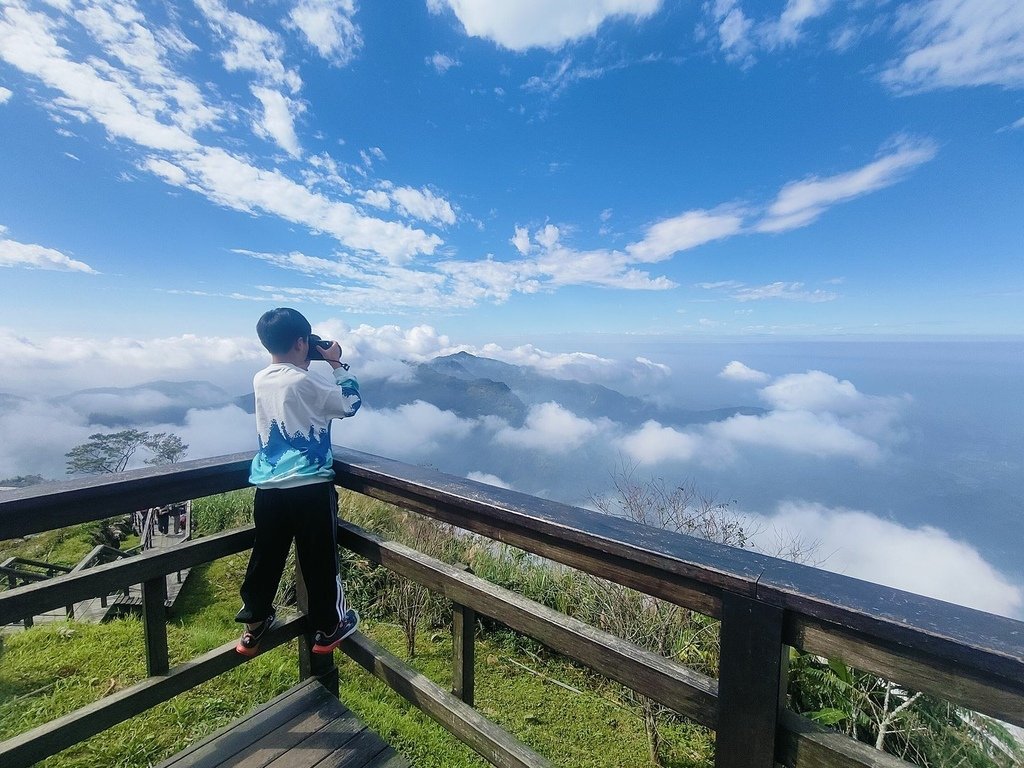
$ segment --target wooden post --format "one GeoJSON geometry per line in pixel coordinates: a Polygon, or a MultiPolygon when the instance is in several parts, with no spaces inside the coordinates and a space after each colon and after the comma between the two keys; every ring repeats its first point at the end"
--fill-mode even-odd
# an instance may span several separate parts
{"type": "Polygon", "coordinates": [[[783,609],[735,594],[723,593],[718,695],[719,699],[718,728],[716,733],[715,768],[772,768],[775,764],[775,739],[780,701],[783,609]]]}
{"type": "Polygon", "coordinates": [[[301,565],[296,557],[295,579],[296,583],[296,599],[299,610],[307,617],[306,630],[298,639],[299,659],[299,670],[300,680],[318,676],[325,687],[335,696],[339,696],[339,682],[338,673],[334,660],[334,654],[316,654],[312,652],[314,629],[308,619],[308,592],[302,572],[301,565]]]}
{"type": "MultiPolygon", "coordinates": [[[[476,613],[472,608],[453,602],[453,678],[452,693],[470,707],[474,706],[475,672],[475,633],[476,613]]],[[[459,568],[467,572],[472,572],[467,564],[455,564],[459,568]]]]}
{"type": "Polygon", "coordinates": [[[151,676],[166,674],[169,668],[165,605],[167,594],[166,577],[162,575],[142,582],[142,607],[146,652],[147,674],[151,676]]]}

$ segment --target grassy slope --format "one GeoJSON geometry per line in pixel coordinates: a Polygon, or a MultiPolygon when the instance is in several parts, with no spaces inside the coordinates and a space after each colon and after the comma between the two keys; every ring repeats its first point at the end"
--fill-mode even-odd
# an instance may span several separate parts
{"type": "MultiPolygon", "coordinates": [[[[650,765],[641,719],[619,702],[617,688],[509,633],[491,634],[477,641],[476,708],[559,765],[640,767],[650,765]]],[[[47,625],[6,638],[0,657],[0,740],[53,719],[144,678],[142,623],[131,618],[102,625],[47,625]]],[[[41,763],[62,768],[151,765],[218,728],[298,682],[295,643],[277,649],[41,763]]],[[[340,654],[341,699],[369,725],[418,766],[442,768],[486,765],[482,760],[418,710],[340,654]]],[[[238,631],[233,619],[238,606],[237,591],[247,556],[238,554],[194,570],[167,629],[173,665],[231,640],[238,631]]],[[[664,764],[681,768],[711,764],[709,735],[697,726],[671,725],[663,754],[664,764]]],[[[413,665],[444,688],[451,684],[451,638],[448,632],[436,631],[421,634],[413,665]]],[[[201,513],[218,520],[245,515],[250,496],[243,493],[214,498],[201,513]]],[[[363,631],[404,658],[404,640],[400,628],[389,624],[366,622],[363,631]]]]}

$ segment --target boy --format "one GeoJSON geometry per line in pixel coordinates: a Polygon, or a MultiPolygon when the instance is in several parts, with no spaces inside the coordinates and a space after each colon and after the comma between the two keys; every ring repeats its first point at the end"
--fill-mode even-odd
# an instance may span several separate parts
{"type": "Polygon", "coordinates": [[[243,605],[235,620],[246,625],[235,651],[248,657],[258,653],[260,642],[276,618],[273,601],[293,537],[300,569],[309,591],[309,623],[315,630],[312,652],[330,654],[358,626],[358,614],[347,606],[339,574],[336,533],[337,504],[331,447],[331,419],[354,416],[361,403],[357,382],[340,361],[342,350],[336,342],[310,353],[311,327],[305,317],[292,308],[276,308],[265,313],[257,323],[257,333],[263,346],[272,354],[272,363],[254,376],[259,451],[251,462],[250,482],[257,487],[254,504],[255,541],[240,592],[243,605]],[[334,370],[335,385],[329,384],[307,374],[311,357],[319,359],[317,352],[334,370]]]}

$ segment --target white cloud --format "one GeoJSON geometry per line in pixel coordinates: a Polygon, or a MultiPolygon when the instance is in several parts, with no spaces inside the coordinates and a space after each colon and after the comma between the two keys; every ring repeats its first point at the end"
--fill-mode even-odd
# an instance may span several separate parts
{"type": "Polygon", "coordinates": [[[336,425],[332,433],[333,442],[379,455],[406,461],[415,461],[444,449],[452,450],[452,442],[467,438],[475,427],[475,422],[461,418],[449,411],[444,411],[427,402],[417,401],[394,409],[374,410],[363,407],[354,418],[345,420],[336,425]]]}
{"type": "Polygon", "coordinates": [[[833,0],[787,0],[786,6],[777,22],[768,26],[764,32],[769,42],[778,45],[792,44],[798,41],[801,35],[802,27],[807,21],[824,15],[833,6],[833,0]]]}
{"type": "Polygon", "coordinates": [[[938,151],[935,143],[929,140],[898,139],[891,150],[871,163],[856,170],[825,178],[812,177],[796,182],[790,182],[784,186],[762,220],[755,227],[758,232],[780,232],[806,226],[822,215],[831,206],[889,186],[901,180],[908,171],[932,159],[938,151]]]}
{"type": "Polygon", "coordinates": [[[754,22],[746,16],[735,0],[716,0],[710,9],[717,27],[720,48],[727,60],[748,67],[754,63],[754,54],[756,47],[753,37],[754,22]]]}
{"type": "Polygon", "coordinates": [[[778,281],[767,285],[754,287],[739,287],[732,294],[732,298],[742,302],[769,299],[781,299],[817,303],[831,301],[839,298],[837,293],[820,289],[810,290],[804,290],[804,282],[786,282],[778,281]]]}
{"type": "Polygon", "coordinates": [[[184,460],[215,457],[229,454],[257,450],[257,439],[253,415],[234,405],[219,408],[203,409],[190,409],[186,414],[184,424],[172,424],[158,425],[145,428],[152,433],[165,432],[177,434],[188,447],[184,460]]]}
{"type": "Polygon", "coordinates": [[[429,222],[436,222],[446,224],[454,224],[457,219],[453,208],[447,200],[426,189],[419,190],[409,187],[398,187],[391,192],[391,197],[401,210],[410,216],[429,222]]]}
{"type": "Polygon", "coordinates": [[[0,443],[0,477],[40,474],[46,477],[61,478],[66,474],[65,454],[75,446],[87,440],[89,435],[101,430],[89,426],[82,417],[68,406],[32,398],[0,411],[0,431],[5,437],[0,443]]]}
{"type": "Polygon", "coordinates": [[[291,11],[288,18],[291,24],[302,32],[309,44],[313,46],[324,59],[337,66],[343,66],[351,61],[362,47],[363,42],[360,30],[353,20],[356,9],[354,0],[300,0],[291,11]]]}
{"type": "Polygon", "coordinates": [[[510,241],[521,255],[528,255],[531,247],[528,230],[526,227],[522,227],[516,226],[514,235],[510,241]]]}
{"type": "Polygon", "coordinates": [[[569,42],[594,34],[601,24],[610,18],[620,17],[642,20],[655,13],[661,5],[661,0],[521,0],[497,3],[486,0],[428,0],[428,6],[435,14],[443,7],[442,2],[453,11],[463,26],[467,35],[491,40],[501,46],[516,51],[523,51],[533,47],[556,49],[569,42]]]}
{"type": "MultiPolygon", "coordinates": [[[[1024,592],[990,564],[969,544],[952,538],[947,532],[932,526],[908,527],[863,511],[829,508],[817,503],[791,501],[781,503],[774,514],[763,518],[765,532],[781,531],[819,542],[818,554],[827,558],[819,567],[877,583],[1011,617],[1021,617],[1024,609],[1024,592]]],[[[755,542],[768,550],[772,545],[766,532],[755,537],[755,542]]]]}
{"type": "Polygon", "coordinates": [[[918,3],[901,7],[899,14],[900,27],[910,30],[902,59],[892,64],[882,75],[883,81],[898,91],[917,92],[942,88],[987,85],[1020,88],[1024,86],[1024,5],[1019,0],[944,0],[940,2],[918,3]]]}
{"type": "Polygon", "coordinates": [[[252,86],[252,92],[262,104],[263,112],[260,120],[253,123],[254,129],[258,135],[271,139],[294,158],[300,157],[302,153],[298,138],[295,131],[294,122],[295,117],[303,112],[305,108],[302,102],[290,99],[274,89],[257,86],[252,86]]]}
{"type": "MultiPolygon", "coordinates": [[[[186,187],[219,204],[248,213],[264,212],[333,236],[349,248],[376,253],[387,260],[402,261],[420,253],[429,255],[443,241],[435,235],[397,223],[364,216],[351,204],[311,190],[276,170],[267,170],[221,148],[200,145],[188,131],[213,119],[196,100],[191,83],[164,70],[158,51],[150,53],[145,70],[134,76],[94,57],[85,62],[75,62],[57,40],[60,24],[45,14],[29,12],[19,7],[6,7],[0,17],[0,57],[22,71],[34,75],[62,94],[51,100],[54,107],[82,120],[93,119],[100,123],[112,138],[125,138],[142,148],[158,152],[140,160],[139,165],[156,173],[169,183],[186,187]],[[190,116],[194,111],[204,116],[202,120],[190,116]]],[[[260,25],[230,11],[216,0],[201,0],[201,7],[216,28],[250,57],[224,54],[232,61],[253,58],[260,50],[280,54],[280,39],[260,25]]],[[[251,63],[268,82],[281,82],[295,89],[302,83],[287,77],[282,64],[268,53],[268,58],[251,63]]],[[[270,110],[266,128],[292,152],[298,149],[283,110],[270,110]]],[[[93,23],[107,39],[119,39],[106,21],[93,23]]],[[[110,54],[129,56],[115,47],[110,54]]]]}
{"type": "Polygon", "coordinates": [[[743,218],[737,213],[725,211],[720,212],[693,210],[658,222],[650,227],[641,241],[628,245],[626,250],[637,262],[648,263],[662,261],[681,251],[688,250],[703,244],[737,234],[742,228],[743,218]]]}
{"type": "Polygon", "coordinates": [[[102,386],[116,383],[121,386],[128,386],[159,378],[195,378],[195,371],[202,371],[204,379],[224,383],[232,392],[249,386],[252,372],[270,358],[255,338],[204,337],[188,334],[173,337],[142,339],[135,337],[104,339],[83,338],[71,336],[42,339],[29,339],[10,329],[0,327],[0,356],[11,365],[4,378],[4,391],[28,393],[67,391],[69,380],[76,387],[102,386]]]}
{"type": "Polygon", "coordinates": [[[511,485],[495,475],[477,471],[473,471],[466,475],[467,479],[505,489],[512,489],[511,485]]]}
{"type": "MultiPolygon", "coordinates": [[[[171,110],[172,101],[166,87],[144,88],[132,83],[130,78],[115,78],[107,74],[108,68],[95,61],[84,63],[72,61],[69,54],[57,41],[60,25],[46,14],[29,12],[21,6],[7,6],[0,17],[0,57],[13,67],[40,78],[45,85],[60,92],[52,101],[52,106],[80,119],[90,117],[103,126],[110,136],[128,139],[144,147],[172,151],[189,151],[199,146],[183,126],[188,124],[183,119],[169,124],[160,119],[171,110]]],[[[181,89],[187,90],[187,81],[179,81],[181,89]]]]}
{"type": "Polygon", "coordinates": [[[433,55],[426,58],[426,63],[434,68],[438,74],[443,74],[453,67],[462,65],[458,60],[440,52],[435,52],[433,55]]]}
{"type": "Polygon", "coordinates": [[[283,62],[285,47],[280,36],[254,20],[237,12],[229,10],[221,0],[195,0],[197,6],[205,16],[213,31],[229,45],[222,53],[222,59],[225,67],[229,72],[250,71],[257,74],[262,82],[286,86],[294,93],[302,87],[301,78],[295,70],[287,68],[283,62]]]}
{"type": "Polygon", "coordinates": [[[583,352],[553,353],[540,349],[531,344],[522,345],[507,349],[492,342],[479,347],[465,346],[466,351],[479,355],[515,365],[530,367],[544,374],[555,378],[576,380],[588,383],[599,383],[618,388],[628,384],[653,386],[666,380],[672,372],[668,366],[640,357],[629,360],[615,360],[583,352]]]}
{"type": "Polygon", "coordinates": [[[524,426],[520,428],[506,426],[498,430],[494,436],[495,442],[520,448],[558,454],[565,453],[581,446],[584,442],[595,438],[612,424],[606,418],[595,422],[577,416],[557,403],[549,402],[530,407],[524,426]]]}
{"type": "Polygon", "coordinates": [[[791,374],[780,377],[760,391],[762,397],[775,409],[791,411],[802,410],[817,413],[830,412],[844,414],[861,411],[889,401],[884,398],[872,398],[859,392],[849,380],[841,380],[820,370],[812,370],[805,373],[791,374]]]}
{"type": "Polygon", "coordinates": [[[848,457],[867,464],[878,462],[882,455],[882,450],[878,443],[860,434],[831,414],[796,410],[792,411],[773,411],[761,416],[739,414],[720,422],[715,422],[706,428],[706,436],[722,443],[726,450],[732,450],[738,445],[762,446],[799,454],[807,454],[819,457],[848,457]]]}
{"type": "Polygon", "coordinates": [[[0,105],[5,103],[12,97],[13,93],[10,89],[0,86],[0,105]]]}
{"type": "Polygon", "coordinates": [[[734,360],[728,363],[718,375],[719,377],[733,381],[761,383],[766,381],[770,378],[768,374],[751,368],[739,361],[734,360]]]}
{"type": "Polygon", "coordinates": [[[443,242],[438,236],[394,222],[385,221],[363,215],[351,204],[313,191],[289,178],[279,170],[262,169],[220,148],[205,148],[201,151],[179,156],[179,166],[189,173],[188,187],[225,206],[245,212],[263,211],[333,236],[341,243],[357,250],[373,252],[396,263],[404,262],[417,253],[431,254],[443,242]]]}
{"type": "Polygon", "coordinates": [[[657,464],[667,462],[685,462],[691,460],[702,448],[702,440],[698,436],[660,425],[657,421],[651,420],[643,424],[641,429],[626,435],[618,443],[628,456],[643,465],[657,464]]]}
{"type": "Polygon", "coordinates": [[[23,243],[2,237],[7,228],[0,228],[0,267],[8,267],[62,271],[74,271],[92,274],[99,274],[86,263],[73,259],[57,250],[40,245],[23,243]]]}

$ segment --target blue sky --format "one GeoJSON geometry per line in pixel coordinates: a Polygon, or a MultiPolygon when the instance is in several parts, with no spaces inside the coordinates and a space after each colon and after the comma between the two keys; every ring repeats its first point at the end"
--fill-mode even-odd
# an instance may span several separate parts
{"type": "MultiPolygon", "coordinates": [[[[259,314],[277,305],[297,306],[323,336],[340,340],[365,389],[366,407],[335,436],[348,446],[578,504],[602,490],[623,455],[657,477],[694,479],[765,522],[821,540],[837,569],[1015,616],[1024,609],[1018,539],[1021,475],[1019,373],[1024,325],[1024,4],[1018,0],[775,0],[490,0],[134,3],[130,0],[0,0],[0,355],[5,361],[0,403],[0,477],[34,473],[60,478],[66,452],[98,429],[91,411],[114,396],[126,418],[167,404],[157,388],[51,398],[91,387],[201,378],[243,395],[266,357],[253,332],[259,314]],[[584,417],[555,402],[532,404],[524,424],[465,418],[421,400],[383,409],[373,402],[375,383],[409,379],[412,364],[462,350],[690,408],[760,405],[766,412],[689,425],[584,417]]],[[[233,405],[205,410],[195,406],[181,424],[138,424],[183,435],[193,459],[254,448],[251,415],[233,405]]]]}
{"type": "Polygon", "coordinates": [[[739,335],[987,335],[1024,333],[1024,195],[1020,173],[1024,156],[1024,5],[1014,0],[944,0],[933,2],[574,0],[508,3],[438,0],[393,5],[342,0],[226,4],[218,0],[177,4],[82,0],[25,3],[5,0],[0,3],[0,272],[3,297],[0,327],[24,339],[247,335],[262,310],[282,303],[354,326],[429,326],[464,341],[527,340],[552,332],[666,334],[687,338],[739,335]]]}

